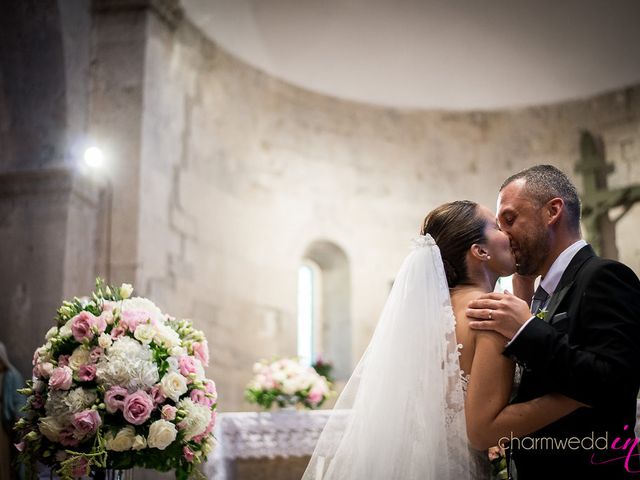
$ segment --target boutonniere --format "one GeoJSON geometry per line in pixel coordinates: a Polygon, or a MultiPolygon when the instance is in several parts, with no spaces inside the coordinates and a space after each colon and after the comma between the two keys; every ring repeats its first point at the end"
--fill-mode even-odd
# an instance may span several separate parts
{"type": "Polygon", "coordinates": [[[544,309],[535,314],[535,318],[536,317],[544,321],[545,321],[547,313],[547,311],[548,310],[544,309]]]}

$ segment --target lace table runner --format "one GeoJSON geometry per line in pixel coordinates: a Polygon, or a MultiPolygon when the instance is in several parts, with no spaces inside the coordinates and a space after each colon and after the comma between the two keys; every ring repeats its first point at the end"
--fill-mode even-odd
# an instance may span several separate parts
{"type": "Polygon", "coordinates": [[[300,411],[285,411],[255,413],[251,412],[222,413],[218,415],[215,431],[217,445],[203,469],[208,479],[226,480],[227,476],[225,465],[227,461],[241,458],[257,458],[294,457],[311,456],[318,439],[330,415],[331,410],[300,411]]]}

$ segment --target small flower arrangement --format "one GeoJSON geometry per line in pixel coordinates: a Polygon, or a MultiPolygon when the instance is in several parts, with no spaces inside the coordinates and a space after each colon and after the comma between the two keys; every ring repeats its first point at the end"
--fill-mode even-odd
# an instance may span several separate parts
{"type": "Polygon", "coordinates": [[[321,376],[311,367],[302,366],[297,358],[284,358],[271,361],[263,360],[253,365],[254,377],[245,390],[245,397],[251,403],[255,403],[269,410],[274,402],[281,407],[301,405],[309,409],[314,409],[319,407],[333,394],[330,383],[326,378],[321,376]]]}
{"type": "Polygon", "coordinates": [[[331,373],[333,369],[333,364],[323,359],[321,355],[318,355],[315,362],[312,366],[320,376],[325,377],[329,382],[333,382],[332,374],[331,373]]]}
{"type": "Polygon", "coordinates": [[[147,298],[131,298],[133,288],[127,283],[118,288],[107,286],[99,278],[91,298],[65,301],[57,313],[57,324],[46,333],[46,343],[35,351],[33,361],[33,377],[20,392],[28,396],[25,408],[26,416],[17,422],[19,461],[31,467],[31,476],[35,475],[35,462],[39,461],[49,466],[63,479],[77,478],[107,469],[127,469],[137,466],[163,471],[176,470],[176,478],[184,479],[199,473],[195,468],[213,448],[212,432],[216,417],[217,394],[214,382],[205,378],[204,367],[210,362],[207,342],[202,331],[194,329],[190,321],[175,319],[164,314],[147,298]]]}

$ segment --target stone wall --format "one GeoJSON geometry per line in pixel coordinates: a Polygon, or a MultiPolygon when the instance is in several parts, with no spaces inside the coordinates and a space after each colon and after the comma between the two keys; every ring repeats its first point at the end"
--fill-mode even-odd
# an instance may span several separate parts
{"type": "MultiPolygon", "coordinates": [[[[211,339],[213,365],[210,372],[220,383],[222,410],[244,409],[242,391],[254,360],[274,354],[295,355],[296,270],[307,248],[317,241],[332,242],[347,254],[351,283],[352,361],[356,361],[366,345],[396,271],[425,213],[442,202],[465,197],[494,207],[499,183],[513,172],[536,163],[554,163],[581,183],[573,168],[579,156],[579,134],[584,127],[603,135],[616,170],[611,186],[640,180],[640,91],[639,87],[567,104],[500,112],[450,112],[398,111],[342,101],[298,89],[262,73],[225,54],[185,21],[173,30],[156,17],[149,25],[146,55],[141,166],[138,286],[174,313],[194,317],[211,339]]],[[[640,273],[640,256],[631,233],[637,225],[639,212],[635,209],[620,225],[619,245],[622,258],[640,273]]]]}

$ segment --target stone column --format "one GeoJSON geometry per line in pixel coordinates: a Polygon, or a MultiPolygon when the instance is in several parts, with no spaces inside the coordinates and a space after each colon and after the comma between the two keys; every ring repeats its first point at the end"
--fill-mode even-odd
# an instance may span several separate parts
{"type": "Polygon", "coordinates": [[[96,237],[98,233],[99,191],[93,184],[71,170],[62,168],[36,171],[13,172],[0,175],[0,261],[3,271],[0,277],[0,339],[6,343],[12,361],[25,377],[30,377],[32,352],[44,342],[44,334],[54,324],[53,319],[62,299],[87,292],[93,283],[96,237]]]}

